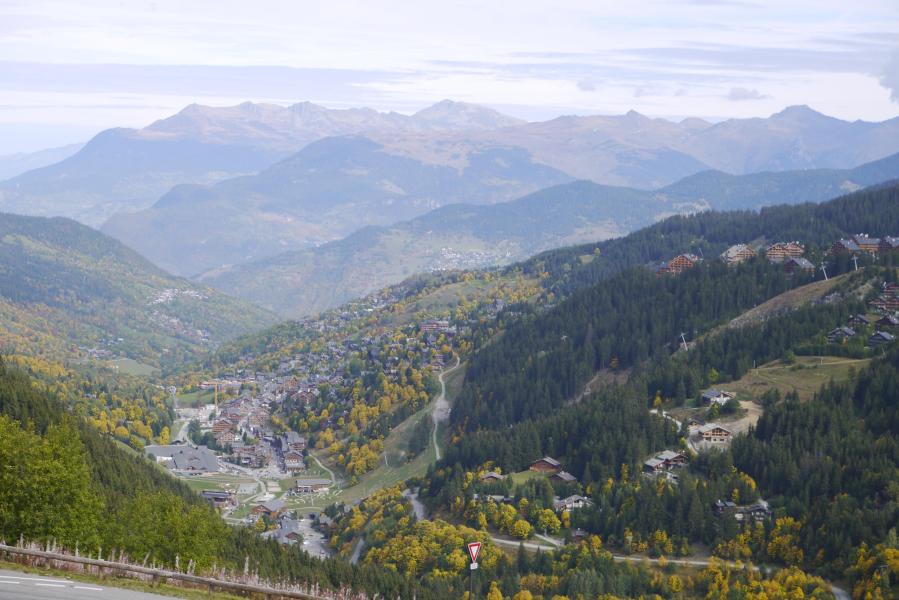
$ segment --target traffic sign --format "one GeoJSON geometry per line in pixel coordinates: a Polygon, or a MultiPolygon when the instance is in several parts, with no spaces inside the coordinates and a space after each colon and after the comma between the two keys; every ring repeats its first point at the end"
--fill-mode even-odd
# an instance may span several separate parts
{"type": "Polygon", "coordinates": [[[477,560],[482,544],[481,542],[475,542],[471,543],[467,543],[467,547],[473,564],[477,564],[477,560]]]}

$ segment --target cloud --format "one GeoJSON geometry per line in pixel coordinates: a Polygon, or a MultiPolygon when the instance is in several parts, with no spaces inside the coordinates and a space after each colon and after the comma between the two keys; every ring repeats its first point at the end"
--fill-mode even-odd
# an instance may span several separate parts
{"type": "Polygon", "coordinates": [[[887,64],[880,78],[880,84],[890,91],[891,99],[895,102],[899,103],[899,51],[895,51],[892,56],[891,59],[887,64]]]}
{"type": "Polygon", "coordinates": [[[596,86],[592,81],[586,80],[581,80],[577,82],[577,88],[582,91],[591,92],[596,90],[596,86]]]}
{"type": "Polygon", "coordinates": [[[754,89],[739,87],[732,87],[726,97],[728,100],[735,101],[760,100],[770,98],[770,96],[765,95],[754,89]]]}

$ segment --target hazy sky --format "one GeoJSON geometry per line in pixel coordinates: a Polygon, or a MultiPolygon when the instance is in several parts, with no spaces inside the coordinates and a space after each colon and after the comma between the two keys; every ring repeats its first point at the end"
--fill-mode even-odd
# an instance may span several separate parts
{"type": "Polygon", "coordinates": [[[599,1],[534,0],[454,2],[447,0],[387,1],[217,0],[101,1],[0,0],[0,154],[83,141],[98,131],[111,126],[141,127],[192,102],[223,105],[250,100],[288,104],[308,99],[332,107],[361,106],[409,113],[445,98],[481,103],[533,121],[563,114],[615,114],[634,109],[652,116],[721,118],[766,116],[791,104],[807,104],[824,113],[847,119],[883,120],[899,115],[899,0],[663,0],[599,1]]]}

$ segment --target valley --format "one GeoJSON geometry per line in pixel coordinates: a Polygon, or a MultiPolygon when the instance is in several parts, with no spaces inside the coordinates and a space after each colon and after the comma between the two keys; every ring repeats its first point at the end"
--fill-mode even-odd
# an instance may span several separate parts
{"type": "MultiPolygon", "coordinates": [[[[106,547],[178,570],[210,572],[226,580],[291,581],[333,594],[352,589],[390,597],[459,597],[469,585],[465,542],[482,542],[480,593],[497,597],[714,597],[721,582],[750,596],[839,598],[885,587],[868,556],[891,565],[897,516],[894,405],[899,327],[899,224],[895,156],[854,167],[730,175],[703,171],[653,190],[577,181],[518,148],[480,147],[449,168],[398,151],[401,136],[458,137],[455,123],[474,139],[502,134],[525,141],[530,126],[473,108],[445,104],[412,120],[380,114],[403,134],[311,139],[296,153],[254,174],[172,189],[150,208],[111,219],[101,232],[68,219],[0,215],[0,321],[5,352],[0,377],[0,459],[26,474],[21,485],[0,485],[0,534],[97,552],[106,547]],[[170,274],[104,232],[166,252],[165,265],[200,282],[170,274]],[[74,493],[71,501],[36,491],[45,483],[74,493]],[[178,213],[184,222],[164,233],[178,213]]],[[[235,115],[196,108],[137,137],[175,139],[199,117],[205,126],[235,115]]],[[[283,153],[299,138],[275,135],[266,142],[283,153]]],[[[244,144],[258,115],[229,141],[244,144]]],[[[778,119],[809,118],[795,111],[778,119]]]]}

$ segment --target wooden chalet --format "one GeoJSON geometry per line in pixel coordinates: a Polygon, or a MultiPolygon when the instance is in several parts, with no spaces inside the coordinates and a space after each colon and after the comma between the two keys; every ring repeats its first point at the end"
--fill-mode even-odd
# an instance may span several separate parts
{"type": "Polygon", "coordinates": [[[847,326],[840,326],[827,333],[826,338],[830,343],[842,343],[851,338],[856,336],[855,330],[847,326]]]}
{"type": "Polygon", "coordinates": [[[648,474],[653,474],[679,467],[686,465],[688,461],[687,456],[682,453],[676,452],[669,450],[665,450],[649,459],[644,462],[643,471],[648,474]]]}
{"type": "Polygon", "coordinates": [[[880,239],[879,252],[885,254],[899,251],[899,237],[886,236],[880,239]]]}
{"type": "Polygon", "coordinates": [[[767,259],[771,262],[777,263],[781,263],[790,258],[798,258],[803,256],[805,252],[804,247],[797,242],[778,242],[767,247],[765,254],[767,259]]]}
{"type": "Polygon", "coordinates": [[[488,483],[502,481],[506,478],[505,476],[493,471],[490,471],[480,476],[479,480],[488,483]]]}
{"type": "Polygon", "coordinates": [[[876,326],[880,329],[884,328],[889,329],[895,329],[899,328],[899,318],[891,314],[889,314],[876,321],[876,326]]]}
{"type": "Polygon", "coordinates": [[[713,423],[709,423],[699,428],[698,431],[703,441],[710,443],[724,443],[729,442],[733,434],[730,430],[723,426],[713,423]]]}
{"type": "Polygon", "coordinates": [[[735,393],[714,389],[709,389],[702,393],[701,397],[703,404],[708,405],[716,404],[723,407],[727,402],[735,397],[735,393]]]}
{"type": "Polygon", "coordinates": [[[720,257],[722,261],[729,265],[738,264],[757,256],[756,250],[746,244],[737,244],[730,247],[721,254],[720,257]]]}
{"type": "Polygon", "coordinates": [[[895,336],[892,334],[885,331],[877,331],[868,338],[867,342],[867,346],[872,347],[877,347],[891,343],[895,340],[895,336]]]}
{"type": "Polygon", "coordinates": [[[561,470],[562,465],[559,461],[551,457],[546,456],[533,462],[529,467],[530,471],[549,473],[554,473],[561,470]]]}
{"type": "Polygon", "coordinates": [[[841,239],[834,242],[829,249],[829,253],[833,255],[859,253],[860,249],[858,245],[853,239],[841,239]]]}
{"type": "Polygon", "coordinates": [[[694,267],[702,259],[692,254],[681,254],[668,261],[661,264],[656,272],[658,275],[667,274],[678,274],[686,270],[694,267]]]}
{"type": "Polygon", "coordinates": [[[550,480],[562,483],[575,483],[578,481],[576,477],[564,470],[560,470],[550,476],[550,480]]]}
{"type": "Polygon", "coordinates": [[[227,430],[233,429],[234,426],[235,425],[228,420],[224,419],[219,419],[213,423],[212,430],[214,434],[217,434],[227,430]]]}
{"type": "Polygon", "coordinates": [[[867,326],[871,324],[871,320],[864,315],[856,314],[851,317],[848,321],[848,325],[861,326],[867,326]]]}
{"type": "Polygon", "coordinates": [[[201,496],[217,508],[237,507],[238,503],[237,497],[234,492],[225,490],[201,490],[201,496]]]}
{"type": "Polygon", "coordinates": [[[794,275],[798,272],[812,273],[815,271],[815,267],[810,261],[803,257],[793,257],[786,259],[783,263],[783,269],[786,274],[790,276],[794,275]]]}
{"type": "Polygon", "coordinates": [[[285,510],[285,503],[280,500],[269,500],[271,501],[263,502],[256,506],[251,510],[251,514],[259,516],[266,516],[272,519],[276,518],[285,510]]]}

